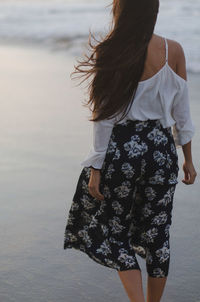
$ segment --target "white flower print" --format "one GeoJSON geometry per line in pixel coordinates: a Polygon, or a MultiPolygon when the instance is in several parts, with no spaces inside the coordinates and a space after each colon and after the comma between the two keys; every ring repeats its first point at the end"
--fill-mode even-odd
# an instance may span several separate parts
{"type": "Polygon", "coordinates": [[[141,162],[141,173],[142,175],[145,174],[145,168],[147,163],[146,163],[145,159],[142,159],[141,162]]]}
{"type": "Polygon", "coordinates": [[[102,233],[106,236],[108,235],[108,227],[105,225],[101,224],[102,233]]]}
{"type": "Polygon", "coordinates": [[[161,166],[165,164],[166,158],[165,154],[164,154],[161,152],[157,150],[153,152],[153,157],[155,161],[160,165],[158,166],[161,166]]]}
{"type": "Polygon", "coordinates": [[[167,206],[171,201],[173,196],[174,191],[174,187],[170,187],[172,188],[169,188],[167,192],[165,194],[163,198],[156,203],[159,205],[167,206]]]}
{"type": "Polygon", "coordinates": [[[169,246],[168,242],[169,244],[168,240],[164,242],[163,247],[157,250],[156,251],[156,255],[159,259],[159,262],[162,263],[168,260],[170,256],[170,251],[169,246]]]}
{"type": "Polygon", "coordinates": [[[87,183],[84,179],[82,182],[82,186],[83,192],[84,190],[87,195],[89,193],[88,186],[88,181],[87,183]]]}
{"type": "Polygon", "coordinates": [[[170,174],[170,177],[168,181],[169,184],[177,184],[178,182],[176,174],[174,172],[170,174]]]}
{"type": "Polygon", "coordinates": [[[95,251],[98,253],[100,253],[107,256],[107,255],[112,253],[109,241],[107,240],[109,239],[105,239],[98,249],[95,251]]]}
{"type": "Polygon", "coordinates": [[[83,197],[82,199],[81,197],[81,201],[85,209],[89,209],[94,208],[95,205],[94,202],[90,202],[91,200],[88,196],[84,194],[83,197]]]}
{"type": "Polygon", "coordinates": [[[120,256],[119,254],[118,259],[121,263],[123,263],[127,266],[125,267],[131,268],[129,267],[134,267],[136,263],[136,260],[134,256],[129,256],[127,251],[125,249],[121,249],[119,250],[120,256]]]}
{"type": "Polygon", "coordinates": [[[91,219],[91,215],[88,215],[90,214],[85,211],[81,211],[81,215],[83,218],[85,222],[90,223],[92,218],[91,219]]]}
{"type": "Polygon", "coordinates": [[[112,204],[112,206],[116,214],[122,214],[123,210],[123,208],[119,202],[117,201],[113,201],[112,204]]]}
{"type": "Polygon", "coordinates": [[[110,189],[108,185],[104,185],[102,194],[103,194],[105,198],[111,198],[111,194],[110,189]]]}
{"type": "Polygon", "coordinates": [[[79,230],[78,234],[81,238],[82,236],[82,239],[85,243],[88,248],[91,247],[92,243],[92,242],[88,234],[88,231],[83,229],[84,230],[79,230]]]}
{"type": "Polygon", "coordinates": [[[106,210],[104,209],[106,206],[106,202],[104,199],[103,203],[101,200],[100,209],[100,215],[106,210]]]}
{"type": "Polygon", "coordinates": [[[171,143],[170,148],[171,146],[171,152],[175,155],[177,155],[176,147],[175,147],[174,143],[171,143]]]}
{"type": "Polygon", "coordinates": [[[90,167],[84,167],[83,169],[85,172],[86,178],[89,179],[90,177],[91,171],[90,167]]]}
{"type": "Polygon", "coordinates": [[[174,194],[175,192],[176,186],[171,186],[170,189],[169,189],[171,194],[174,194]]]}
{"type": "Polygon", "coordinates": [[[114,135],[112,132],[110,139],[107,150],[107,153],[114,153],[116,149],[117,144],[118,143],[114,142],[114,135]]]}
{"type": "Polygon", "coordinates": [[[112,177],[112,173],[115,171],[114,166],[112,163],[110,165],[109,163],[109,167],[108,165],[107,171],[105,175],[105,179],[111,179],[112,177]]]}
{"type": "Polygon", "coordinates": [[[142,131],[146,126],[147,128],[147,123],[144,122],[146,121],[140,121],[142,122],[138,122],[135,127],[135,129],[137,132],[142,131]]]}
{"type": "Polygon", "coordinates": [[[72,231],[66,230],[65,235],[65,240],[72,242],[73,242],[77,241],[77,237],[73,234],[70,232],[72,231]]]}
{"type": "Polygon", "coordinates": [[[154,268],[153,273],[154,276],[157,277],[165,277],[165,275],[164,271],[160,268],[154,268]]]}
{"type": "Polygon", "coordinates": [[[113,219],[109,219],[109,224],[111,228],[111,232],[114,234],[121,233],[124,228],[125,230],[125,227],[120,224],[121,221],[119,217],[115,216],[114,215],[113,219]]]}
{"type": "Polygon", "coordinates": [[[151,203],[149,202],[145,204],[142,210],[142,213],[144,217],[149,217],[153,212],[151,208],[151,203]]]}
{"type": "Polygon", "coordinates": [[[92,216],[91,221],[89,227],[90,228],[96,228],[98,223],[97,218],[96,220],[95,216],[92,216]]]}
{"type": "Polygon", "coordinates": [[[132,178],[135,172],[135,171],[131,165],[129,165],[131,164],[126,162],[122,164],[121,170],[125,175],[127,179],[132,178]]]}
{"type": "Polygon", "coordinates": [[[154,227],[151,229],[150,229],[147,231],[143,233],[142,233],[141,237],[142,235],[142,239],[146,241],[147,243],[154,242],[154,238],[157,237],[158,233],[158,229],[154,227]]]}
{"type": "Polygon", "coordinates": [[[167,154],[167,159],[166,166],[169,170],[171,166],[172,166],[173,162],[169,154],[167,154]]]}
{"type": "Polygon", "coordinates": [[[146,252],[144,247],[140,245],[137,245],[133,244],[132,247],[135,252],[136,253],[142,257],[145,258],[146,256],[146,252]]]}
{"type": "Polygon", "coordinates": [[[152,187],[146,187],[145,189],[145,193],[148,200],[152,200],[156,197],[156,193],[155,190],[152,189],[152,187]]]}
{"type": "Polygon", "coordinates": [[[69,211],[68,217],[67,221],[69,221],[67,223],[69,224],[67,225],[72,225],[75,223],[73,221],[75,218],[73,215],[72,211],[69,211]]]}
{"type": "Polygon", "coordinates": [[[124,198],[128,196],[131,190],[131,185],[130,181],[125,181],[123,182],[122,182],[121,186],[119,186],[115,188],[114,187],[114,192],[118,194],[116,195],[120,198],[124,198]]]}
{"type": "Polygon", "coordinates": [[[113,158],[113,160],[118,160],[120,158],[121,154],[119,149],[117,147],[115,154],[113,158]]]}
{"type": "Polygon", "coordinates": [[[150,132],[149,132],[147,136],[149,140],[153,140],[155,145],[157,146],[158,145],[162,143],[164,145],[166,145],[168,141],[168,139],[164,134],[162,131],[157,128],[155,128],[150,132]]]}
{"type": "Polygon", "coordinates": [[[163,184],[165,180],[165,177],[163,176],[164,174],[164,170],[162,169],[160,169],[156,171],[154,176],[153,176],[149,178],[149,183],[152,184],[163,184]]]}
{"type": "Polygon", "coordinates": [[[104,213],[104,209],[106,206],[106,201],[105,200],[101,200],[100,206],[99,210],[96,210],[95,216],[98,216],[102,215],[103,211],[104,213]]]}
{"type": "Polygon", "coordinates": [[[148,147],[146,143],[142,142],[140,142],[140,137],[137,135],[135,135],[131,137],[131,141],[125,143],[124,146],[124,150],[127,151],[128,151],[128,157],[131,158],[140,156],[144,155],[144,153],[148,151],[148,147]]]}
{"type": "Polygon", "coordinates": [[[77,203],[74,199],[71,205],[71,210],[72,212],[78,210],[79,208],[79,206],[78,201],[77,203]]]}
{"type": "Polygon", "coordinates": [[[152,224],[161,225],[161,224],[165,224],[167,220],[168,217],[165,211],[162,211],[152,219],[152,224]]]}
{"type": "Polygon", "coordinates": [[[103,214],[104,210],[105,209],[101,209],[100,207],[100,209],[96,211],[95,216],[98,217],[96,216],[101,216],[103,214]]]}
{"type": "Polygon", "coordinates": [[[168,238],[169,236],[170,224],[167,224],[165,228],[165,234],[168,238]]]}
{"type": "Polygon", "coordinates": [[[121,246],[125,243],[121,241],[117,241],[114,237],[110,236],[112,237],[109,237],[109,241],[112,243],[114,243],[118,245],[119,246],[121,246]]]}

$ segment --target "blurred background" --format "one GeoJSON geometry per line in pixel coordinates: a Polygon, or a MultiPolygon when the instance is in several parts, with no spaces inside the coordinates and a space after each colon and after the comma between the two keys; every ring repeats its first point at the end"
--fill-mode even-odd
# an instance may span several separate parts
{"type": "MultiPolygon", "coordinates": [[[[111,1],[99,0],[0,0],[0,156],[0,198],[1,214],[0,227],[1,239],[0,262],[0,301],[40,302],[117,301],[128,301],[120,280],[115,271],[95,263],[82,252],[74,250],[63,250],[63,239],[66,220],[81,168],[80,163],[88,153],[92,140],[92,125],[88,120],[90,111],[81,104],[88,97],[85,87],[76,87],[78,82],[70,80],[70,75],[78,58],[86,52],[89,29],[97,35],[106,33],[110,25],[111,11],[111,1]]],[[[180,181],[183,177],[182,167],[183,159],[182,151],[178,148],[180,170],[179,179],[175,195],[171,231],[171,254],[170,271],[162,302],[200,302],[200,230],[199,221],[200,213],[199,198],[200,192],[198,175],[194,185],[186,186],[180,181]]],[[[196,133],[192,143],[195,168],[199,174],[200,123],[199,119],[200,109],[200,0],[161,0],[159,13],[155,33],[180,42],[184,49],[187,65],[191,112],[196,129],[196,133]]],[[[144,259],[138,259],[143,272],[144,289],[146,290],[146,271],[144,259]]]]}

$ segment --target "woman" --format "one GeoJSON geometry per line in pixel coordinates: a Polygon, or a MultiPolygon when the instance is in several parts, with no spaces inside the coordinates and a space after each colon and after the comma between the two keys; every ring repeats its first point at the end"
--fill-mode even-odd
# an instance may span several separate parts
{"type": "Polygon", "coordinates": [[[92,259],[100,264],[116,270],[131,302],[145,302],[142,284],[141,270],[137,261],[136,254],[145,259],[148,276],[147,297],[147,302],[159,302],[162,296],[168,274],[170,256],[169,233],[171,223],[174,193],[176,188],[179,168],[176,147],[182,147],[185,160],[183,166],[184,175],[183,184],[193,184],[197,175],[192,161],[191,146],[191,140],[195,131],[190,112],[184,52],[180,44],[173,40],[169,40],[153,33],[159,8],[159,0],[113,0],[113,17],[112,28],[107,36],[95,46],[88,42],[93,49],[91,56],[77,66],[76,71],[87,77],[94,75],[89,87],[90,98],[87,105],[92,105],[93,137],[93,145],[91,151],[82,163],[83,167],[77,185],[70,211],[65,231],[64,249],[74,248],[84,252],[92,259]],[[89,67],[86,71],[80,67],[89,67]]]}

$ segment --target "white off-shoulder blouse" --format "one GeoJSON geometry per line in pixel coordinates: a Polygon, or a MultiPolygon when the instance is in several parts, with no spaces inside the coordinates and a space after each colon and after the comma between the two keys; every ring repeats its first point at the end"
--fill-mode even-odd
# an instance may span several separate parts
{"type": "Polygon", "coordinates": [[[168,127],[172,127],[172,132],[177,149],[191,140],[195,132],[195,127],[191,118],[189,99],[188,85],[187,81],[174,72],[168,63],[168,47],[167,40],[165,37],[166,49],[166,63],[155,75],[148,79],[139,82],[135,93],[134,100],[128,113],[121,121],[118,121],[121,115],[118,115],[110,119],[106,119],[99,121],[93,122],[93,144],[86,158],[81,162],[81,166],[89,167],[93,167],[97,169],[101,169],[103,164],[112,130],[115,124],[119,124],[128,119],[144,121],[150,119],[159,119],[164,128],[168,127]]]}

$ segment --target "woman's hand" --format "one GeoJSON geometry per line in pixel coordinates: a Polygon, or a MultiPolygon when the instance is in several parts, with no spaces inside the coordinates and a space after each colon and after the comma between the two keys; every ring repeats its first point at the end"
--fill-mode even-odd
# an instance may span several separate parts
{"type": "Polygon", "coordinates": [[[193,184],[197,175],[197,174],[193,165],[192,161],[185,161],[183,165],[184,176],[184,180],[183,178],[182,182],[188,185],[191,184],[193,184]]]}
{"type": "Polygon", "coordinates": [[[91,168],[91,173],[88,185],[88,189],[90,194],[95,198],[101,200],[105,199],[104,198],[104,196],[100,193],[99,188],[100,181],[101,175],[99,170],[96,170],[91,168]]]}

